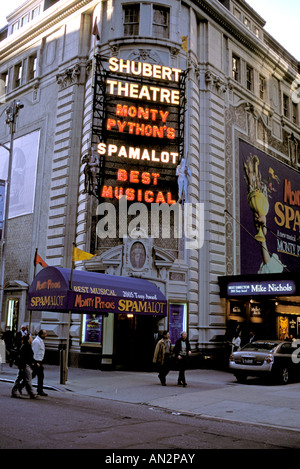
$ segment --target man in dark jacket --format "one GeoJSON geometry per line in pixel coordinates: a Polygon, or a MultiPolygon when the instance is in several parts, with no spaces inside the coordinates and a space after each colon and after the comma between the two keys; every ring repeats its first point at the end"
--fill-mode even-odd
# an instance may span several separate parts
{"type": "Polygon", "coordinates": [[[21,327],[20,332],[19,330],[16,334],[15,341],[15,346],[19,351],[22,345],[23,337],[28,334],[28,326],[24,324],[21,327]]]}
{"type": "Polygon", "coordinates": [[[29,333],[23,336],[23,337],[17,364],[18,364],[19,372],[11,392],[11,397],[18,397],[17,392],[21,387],[21,383],[25,385],[26,390],[31,398],[34,399],[37,397],[33,390],[32,383],[32,377],[33,357],[33,353],[31,345],[32,343],[32,337],[29,333]]]}
{"type": "Polygon", "coordinates": [[[191,353],[191,348],[189,342],[187,338],[187,334],[186,332],[182,332],[181,334],[181,338],[177,340],[175,344],[174,353],[175,357],[178,361],[177,360],[179,370],[178,381],[178,385],[181,385],[186,386],[187,384],[185,378],[185,371],[187,367],[188,357],[191,353]]]}

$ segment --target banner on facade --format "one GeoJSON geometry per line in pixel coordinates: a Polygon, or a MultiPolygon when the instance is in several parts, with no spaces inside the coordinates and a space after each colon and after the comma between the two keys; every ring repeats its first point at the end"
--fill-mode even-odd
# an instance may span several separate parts
{"type": "MultiPolygon", "coordinates": [[[[36,179],[40,131],[35,131],[27,134],[14,140],[12,167],[9,208],[8,218],[12,218],[34,212],[33,211],[35,196],[36,179]]],[[[0,158],[1,162],[0,171],[0,179],[7,180],[8,174],[9,152],[0,146],[0,158]]]]}
{"type": "Polygon", "coordinates": [[[5,182],[4,180],[0,180],[0,241],[2,240],[2,236],[4,220],[5,199],[5,182]]]}
{"type": "Polygon", "coordinates": [[[240,182],[240,246],[241,274],[264,273],[279,273],[285,271],[295,272],[299,271],[300,242],[300,177],[299,172],[241,140],[239,144],[240,182]]]}

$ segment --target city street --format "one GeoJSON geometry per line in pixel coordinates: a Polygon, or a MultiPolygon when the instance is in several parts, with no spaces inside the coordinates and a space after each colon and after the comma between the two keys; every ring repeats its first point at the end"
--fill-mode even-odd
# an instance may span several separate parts
{"type": "MultiPolygon", "coordinates": [[[[298,383],[279,387],[266,386],[256,381],[245,386],[236,383],[230,373],[207,370],[194,370],[186,372],[190,375],[190,386],[185,388],[172,385],[176,374],[170,373],[169,384],[164,388],[156,382],[156,374],[146,373],[102,372],[98,370],[86,370],[70,369],[71,378],[66,386],[49,387],[48,397],[41,397],[36,400],[30,400],[26,394],[16,400],[10,397],[12,383],[4,380],[0,383],[1,427],[0,434],[0,449],[102,449],[101,458],[112,453],[107,450],[128,450],[145,450],[170,451],[179,450],[186,454],[191,454],[193,450],[214,449],[300,449],[299,432],[290,428],[287,420],[285,427],[273,425],[258,424],[236,417],[230,420],[234,414],[234,408],[242,410],[243,404],[234,399],[234,395],[247,393],[249,402],[248,409],[249,415],[258,413],[254,397],[266,395],[270,401],[269,412],[279,417],[285,408],[276,408],[276,401],[271,399],[272,391],[280,393],[283,404],[288,402],[281,396],[295,393],[298,383]],[[221,402],[215,404],[215,410],[229,417],[219,418],[201,413],[176,410],[174,402],[177,397],[177,408],[182,401],[182,407],[189,405],[194,400],[207,402],[207,414],[212,405],[213,394],[224,395],[223,408],[221,412],[221,402]],[[232,394],[234,404],[229,405],[228,394],[232,394]],[[152,403],[148,398],[152,394],[152,403]]],[[[58,370],[51,366],[46,372],[49,376],[58,370]]],[[[9,368],[7,374],[14,376],[15,370],[9,368]]]]}
{"type": "Polygon", "coordinates": [[[97,456],[88,463],[137,465],[179,463],[209,465],[225,450],[284,449],[285,464],[292,462],[290,449],[300,449],[300,154],[300,56],[296,35],[300,1],[240,0],[141,1],[121,0],[2,0],[0,43],[0,449],[69,450],[76,459],[76,449],[97,450],[97,456]],[[31,396],[14,393],[25,384],[31,396]],[[202,450],[212,450],[206,460],[202,450]]]}
{"type": "Polygon", "coordinates": [[[27,396],[17,399],[10,399],[10,384],[0,383],[1,424],[0,445],[1,449],[113,449],[128,450],[139,449],[173,450],[180,449],[190,453],[195,449],[276,449],[299,448],[299,433],[243,423],[233,423],[191,416],[142,405],[125,403],[79,395],[72,393],[53,392],[47,397],[31,401],[27,396]]]}

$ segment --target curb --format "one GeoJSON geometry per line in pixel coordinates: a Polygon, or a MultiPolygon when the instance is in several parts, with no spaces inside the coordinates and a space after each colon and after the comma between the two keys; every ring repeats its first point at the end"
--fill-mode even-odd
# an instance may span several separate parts
{"type": "MultiPolygon", "coordinates": [[[[58,388],[54,386],[48,385],[44,385],[44,388],[48,390],[52,390],[60,392],[70,391],[71,393],[71,390],[66,390],[58,388]]],[[[12,384],[16,381],[11,379],[5,378],[0,378],[0,382],[5,382],[12,383],[12,384]]],[[[37,386],[36,384],[32,384],[33,387],[37,388],[37,386]]]]}

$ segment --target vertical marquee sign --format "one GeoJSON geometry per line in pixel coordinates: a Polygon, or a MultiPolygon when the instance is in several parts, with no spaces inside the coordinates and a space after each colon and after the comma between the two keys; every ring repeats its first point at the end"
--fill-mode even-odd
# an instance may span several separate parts
{"type": "Polygon", "coordinates": [[[186,73],[179,69],[161,65],[122,59],[114,57],[106,58],[97,56],[96,61],[96,70],[94,92],[93,131],[93,147],[97,149],[99,160],[99,178],[97,192],[99,202],[111,202],[116,205],[121,196],[125,196],[128,203],[141,202],[146,204],[159,203],[175,204],[178,199],[176,168],[183,156],[184,115],[185,101],[185,81],[186,73]]]}

